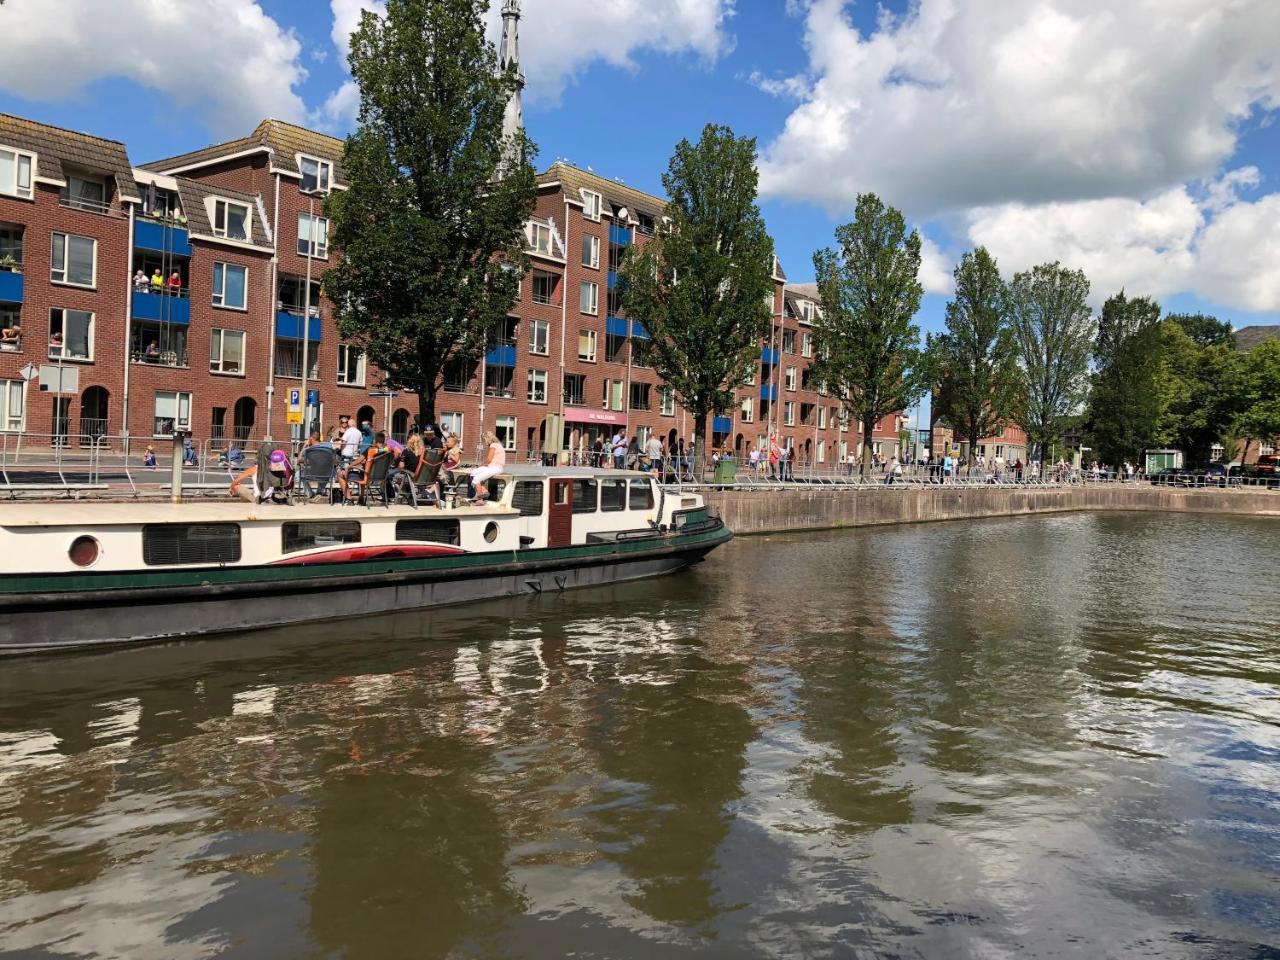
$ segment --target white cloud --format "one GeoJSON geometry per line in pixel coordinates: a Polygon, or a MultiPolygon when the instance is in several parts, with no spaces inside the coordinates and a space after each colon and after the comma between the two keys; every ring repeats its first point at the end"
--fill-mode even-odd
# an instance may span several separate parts
{"type": "MultiPolygon", "coordinates": [[[[0,88],[30,99],[46,101],[63,100],[98,80],[115,77],[128,78],[158,93],[175,106],[192,112],[218,136],[240,136],[265,116],[298,121],[306,118],[305,106],[295,90],[307,75],[300,62],[301,44],[295,36],[267,15],[256,0],[222,0],[218,3],[178,3],[171,0],[113,0],[108,11],[99,0],[8,0],[0,17],[4,27],[0,32],[0,88]]],[[[146,113],[149,105],[142,101],[136,108],[146,113]]]]}
{"type": "Polygon", "coordinates": [[[762,187],[766,193],[816,202],[831,211],[851,209],[855,193],[870,190],[917,216],[1014,201],[1032,203],[1126,196],[1139,198],[1213,173],[1236,149],[1236,124],[1255,110],[1280,107],[1280,5],[1273,0],[1126,0],[921,0],[901,19],[882,12],[877,28],[864,38],[848,21],[843,0],[813,0],[806,10],[806,35],[812,90],[764,153],[762,187]]]}
{"type": "Polygon", "coordinates": [[[954,265],[936,243],[921,231],[922,247],[922,257],[919,278],[926,293],[951,295],[954,291],[954,279],[953,275],[954,265]]]}
{"type": "Polygon", "coordinates": [[[1280,194],[1273,193],[1252,203],[1236,203],[1218,215],[1203,231],[1198,241],[1198,265],[1195,290],[1210,300],[1253,311],[1280,311],[1280,194]]]}

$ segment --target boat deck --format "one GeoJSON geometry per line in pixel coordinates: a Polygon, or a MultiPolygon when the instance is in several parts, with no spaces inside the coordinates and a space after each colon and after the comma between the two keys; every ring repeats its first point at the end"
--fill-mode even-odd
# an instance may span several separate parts
{"type": "Polygon", "coordinates": [[[435,506],[422,505],[416,508],[406,504],[394,504],[389,507],[375,506],[312,504],[252,504],[236,501],[214,502],[193,501],[179,504],[130,501],[113,502],[91,501],[24,501],[0,503],[0,527],[48,527],[93,524],[250,522],[261,521],[346,519],[374,520],[386,518],[433,517],[463,518],[481,515],[493,517],[518,516],[518,511],[495,503],[478,506],[460,506],[442,510],[435,506]]]}

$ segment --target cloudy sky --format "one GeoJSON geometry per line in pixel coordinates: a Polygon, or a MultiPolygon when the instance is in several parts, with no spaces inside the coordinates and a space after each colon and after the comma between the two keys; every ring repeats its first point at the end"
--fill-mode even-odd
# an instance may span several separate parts
{"type": "MultiPolygon", "coordinates": [[[[925,327],[939,325],[954,262],[965,248],[985,243],[1006,274],[1052,258],[1087,271],[1097,303],[1116,290],[1156,296],[1170,309],[1205,310],[1241,324],[1280,322],[1280,4],[1271,0],[892,0],[523,0],[522,53],[529,84],[525,118],[546,165],[559,156],[654,192],[674,143],[714,120],[759,138],[764,209],[789,276],[811,279],[813,250],[829,243],[833,225],[849,217],[857,192],[871,190],[905,211],[927,238],[925,327]]],[[[357,100],[345,69],[346,38],[368,0],[67,0],[8,0],[0,13],[0,109],[126,141],[135,163],[241,135],[268,114],[344,133],[357,100]]]]}

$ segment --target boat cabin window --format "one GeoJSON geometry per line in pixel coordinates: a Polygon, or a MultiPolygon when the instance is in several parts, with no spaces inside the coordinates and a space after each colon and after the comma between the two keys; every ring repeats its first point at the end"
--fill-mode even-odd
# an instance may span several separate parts
{"type": "Polygon", "coordinates": [[[501,502],[508,481],[501,478],[493,478],[488,481],[487,486],[489,493],[489,501],[494,503],[501,502]]]}
{"type": "Polygon", "coordinates": [[[555,504],[563,506],[569,504],[569,491],[570,485],[566,482],[554,484],[555,504]]]}
{"type": "Polygon", "coordinates": [[[149,565],[194,565],[238,562],[241,558],[241,532],[238,523],[210,523],[206,524],[145,524],[142,529],[144,564],[149,565]]]}
{"type": "Polygon", "coordinates": [[[631,479],[630,484],[630,510],[648,510],[653,508],[654,504],[653,488],[651,482],[645,479],[631,479]]]}
{"type": "Polygon", "coordinates": [[[573,479],[573,513],[593,513],[597,511],[597,483],[596,479],[577,478],[573,479]]]}
{"type": "Polygon", "coordinates": [[[321,547],[361,542],[361,524],[357,521],[326,520],[324,521],[287,522],[282,525],[282,552],[286,553],[321,547]]]}
{"type": "Polygon", "coordinates": [[[512,506],[517,509],[522,517],[532,517],[541,516],[543,512],[544,492],[544,485],[542,481],[516,481],[512,502],[512,506]]]}
{"type": "Polygon", "coordinates": [[[408,519],[398,521],[396,527],[396,540],[432,542],[454,545],[460,545],[459,521],[455,519],[408,519]]]}
{"type": "Polygon", "coordinates": [[[624,478],[616,480],[603,480],[601,488],[601,511],[606,512],[613,512],[626,510],[627,482],[624,478]]]}

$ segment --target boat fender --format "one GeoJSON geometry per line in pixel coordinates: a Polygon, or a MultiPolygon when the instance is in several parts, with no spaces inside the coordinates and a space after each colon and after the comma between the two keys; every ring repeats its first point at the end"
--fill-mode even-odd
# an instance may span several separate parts
{"type": "Polygon", "coordinates": [[[560,591],[563,592],[565,589],[566,580],[565,576],[561,575],[555,575],[554,578],[560,591]]]}
{"type": "Polygon", "coordinates": [[[540,594],[543,588],[540,580],[526,580],[526,585],[533,593],[540,594]]]}

